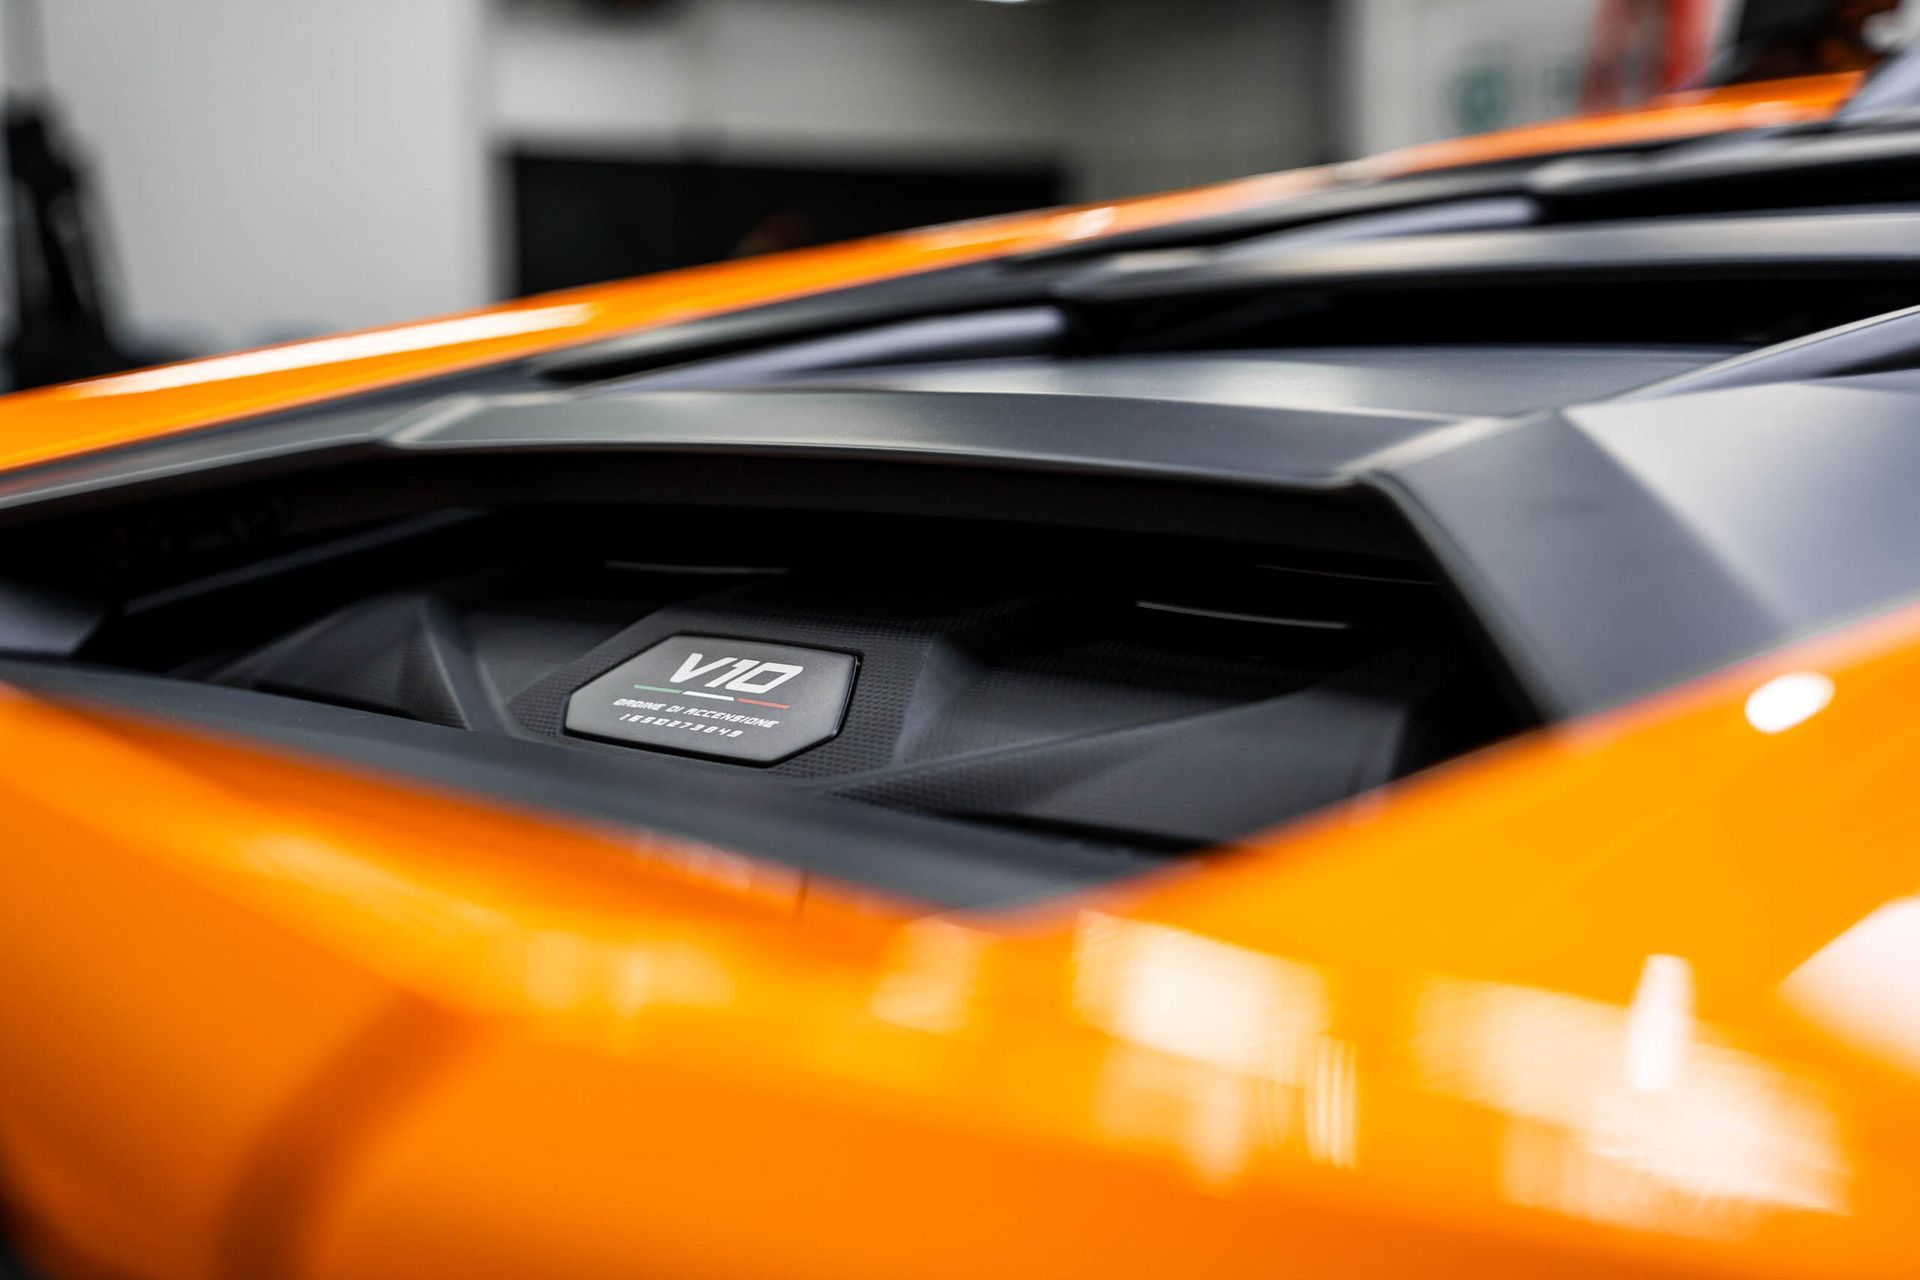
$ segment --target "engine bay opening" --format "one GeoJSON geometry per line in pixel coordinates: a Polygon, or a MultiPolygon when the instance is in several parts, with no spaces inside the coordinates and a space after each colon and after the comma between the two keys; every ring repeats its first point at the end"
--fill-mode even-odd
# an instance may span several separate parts
{"type": "Polygon", "coordinates": [[[180,689],[355,712],[364,733],[401,720],[473,738],[513,740],[564,760],[592,756],[607,775],[644,789],[699,775],[723,779],[751,804],[779,792],[1017,835],[1042,848],[1098,852],[1117,871],[1222,844],[1403,777],[1521,729],[1534,720],[1431,566],[1412,559],[1213,538],[1073,529],[1006,520],[589,504],[433,513],[301,539],[297,547],[239,562],[231,548],[169,582],[165,563],[139,557],[138,581],[62,667],[143,674],[180,689]],[[809,713],[810,679],[823,680],[813,727],[788,735],[788,721],[809,713]],[[602,720],[582,722],[583,690],[602,720]]]}

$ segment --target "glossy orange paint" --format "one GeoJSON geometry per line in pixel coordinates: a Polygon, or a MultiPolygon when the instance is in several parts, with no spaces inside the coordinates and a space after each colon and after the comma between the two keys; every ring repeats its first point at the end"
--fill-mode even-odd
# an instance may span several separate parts
{"type": "Polygon", "coordinates": [[[1491,163],[1555,153],[1621,148],[1744,129],[1808,123],[1828,118],[1859,88],[1861,73],[1845,72],[1669,94],[1639,108],[1574,117],[1518,129],[1412,146],[1353,164],[1355,174],[1376,177],[1491,163]]]}
{"type": "Polygon", "coordinates": [[[617,334],[839,287],[1274,202],[1332,185],[1573,150],[1650,143],[1730,130],[1826,118],[1858,84],[1858,75],[1842,74],[1675,95],[1641,108],[1410,148],[1347,164],[1284,172],[1130,201],[993,218],[550,294],[449,317],[238,353],[0,397],[0,470],[566,347],[617,334]]]}
{"type": "Polygon", "coordinates": [[[0,698],[0,780],[13,856],[0,861],[0,1145],[15,1230],[61,1276],[878,1276],[1266,1274],[1361,1276],[1912,1276],[1920,1267],[1910,1205],[1920,1185],[1920,794],[1909,783],[1920,757],[1920,609],[1755,662],[1635,709],[1532,737],[1201,864],[1005,916],[932,916],[719,852],[581,829],[86,709],[0,698]]]}

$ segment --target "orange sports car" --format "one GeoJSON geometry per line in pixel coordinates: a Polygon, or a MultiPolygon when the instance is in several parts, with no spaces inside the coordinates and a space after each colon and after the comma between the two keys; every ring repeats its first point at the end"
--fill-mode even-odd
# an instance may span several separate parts
{"type": "Polygon", "coordinates": [[[1629,112],[1129,203],[973,223],[546,297],[455,317],[129,373],[0,399],[0,1274],[129,1280],[685,1276],[1916,1277],[1920,1267],[1920,608],[1920,169],[1907,58],[1852,73],[1700,91],[1629,112]]]}

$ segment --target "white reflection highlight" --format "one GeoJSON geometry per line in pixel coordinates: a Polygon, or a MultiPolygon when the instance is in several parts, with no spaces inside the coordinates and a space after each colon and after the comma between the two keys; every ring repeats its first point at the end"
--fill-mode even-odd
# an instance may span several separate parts
{"type": "Polygon", "coordinates": [[[98,397],[163,390],[220,381],[539,332],[581,323],[594,313],[591,305],[573,304],[443,320],[366,333],[345,335],[216,357],[98,379],[71,387],[72,395],[98,397]]]}
{"type": "Polygon", "coordinates": [[[962,1030],[968,1020],[986,939],[977,931],[931,916],[905,928],[895,943],[889,966],[869,1003],[869,1011],[881,1019],[904,1027],[949,1034],[962,1030]]]}
{"type": "Polygon", "coordinates": [[[1265,1135],[1256,1121],[1260,1104],[1258,1082],[1253,1078],[1122,1043],[1104,1056],[1097,1071],[1091,1100],[1096,1123],[1111,1140],[1177,1153],[1191,1170],[1209,1184],[1227,1184],[1244,1172],[1265,1135]]]}
{"type": "Polygon", "coordinates": [[[1304,1091],[1306,1148],[1314,1159],[1343,1168],[1354,1168],[1356,1153],[1357,1056],[1353,1044],[1343,1040],[1316,1038],[1310,1046],[1311,1059],[1304,1091]]]}
{"type": "Polygon", "coordinates": [[[695,939],[675,936],[661,929],[638,933],[626,919],[558,913],[545,928],[530,927],[528,919],[492,908],[452,888],[416,880],[377,865],[327,841],[278,833],[254,838],[246,845],[247,864],[255,874],[293,890],[284,909],[304,913],[327,910],[330,903],[351,902],[354,918],[367,917],[372,923],[342,939],[347,945],[372,952],[378,965],[408,964],[410,979],[444,990],[450,985],[461,998],[504,1002],[504,1008],[566,1018],[592,1013],[626,1020],[650,1006],[719,1007],[735,998],[733,977],[726,967],[695,939]],[[395,949],[387,939],[394,929],[409,935],[410,946],[395,949]],[[447,958],[458,956],[462,964],[450,969],[447,958]]]}
{"type": "Polygon", "coordinates": [[[1908,897],[1886,903],[1865,916],[1795,969],[1780,986],[1783,997],[1802,1015],[1848,1043],[1889,1060],[1907,1070],[1920,1072],[1920,949],[1920,899],[1908,897]]]}
{"type": "Polygon", "coordinates": [[[1324,983],[1315,969],[1168,927],[1089,916],[1077,942],[1075,1000],[1077,1011],[1088,1021],[1140,1046],[1247,1072],[1265,1068],[1276,1043],[1322,1030],[1329,1020],[1324,983]]]}
{"type": "Polygon", "coordinates": [[[1694,1027],[1694,986],[1692,968],[1684,958],[1668,955],[1648,955],[1637,988],[1627,1011],[1625,1043],[1626,1077],[1630,1088],[1640,1093],[1663,1092],[1673,1088],[1692,1042],[1694,1027]]]}
{"type": "Polygon", "coordinates": [[[1828,676],[1812,672],[1796,672],[1780,676],[1763,684],[1751,693],[1745,703],[1746,718],[1752,727],[1764,733],[1776,734],[1801,724],[1827,707],[1834,696],[1834,684],[1828,676]]]}
{"type": "Polygon", "coordinates": [[[1119,211],[1111,206],[1089,209],[1075,216],[1065,234],[1066,239],[1081,239],[1100,235],[1110,229],[1118,221],[1119,211]]]}
{"type": "Polygon", "coordinates": [[[1326,982],[1318,969],[1165,926],[1087,914],[1077,935],[1072,999],[1078,1017],[1116,1038],[1100,1069],[1093,1100],[1099,1124],[1113,1139],[1175,1149],[1201,1178],[1217,1185],[1242,1175],[1260,1152],[1296,1145],[1318,1162],[1346,1168],[1355,1164],[1357,1072],[1353,1045],[1329,1035],[1330,1008],[1326,982]]]}
{"type": "MultiPolygon", "coordinates": [[[[1664,1091],[1632,1089],[1619,1069],[1630,1037],[1627,1008],[1542,989],[1446,978],[1427,984],[1419,999],[1414,1047],[1422,1087],[1505,1114],[1502,1192],[1515,1203],[1593,1220],[1713,1238],[1742,1232],[1761,1209],[1845,1212],[1847,1171],[1835,1121],[1823,1095],[1811,1082],[1715,1038],[1697,1025],[1664,1091]]],[[[1666,1010],[1645,1024],[1671,1028],[1672,977],[1652,979],[1666,1010]]],[[[1650,1042],[1659,1046],[1669,1033],[1655,1030],[1650,1042]]]]}

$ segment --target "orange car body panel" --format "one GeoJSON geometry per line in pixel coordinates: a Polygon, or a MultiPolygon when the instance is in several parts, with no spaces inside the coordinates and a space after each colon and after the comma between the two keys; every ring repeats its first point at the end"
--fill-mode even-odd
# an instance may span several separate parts
{"type": "MultiPolygon", "coordinates": [[[[1920,609],[1765,657],[1622,712],[1532,735],[1207,860],[1009,914],[945,917],[735,854],[572,823],[95,708],[0,692],[0,1174],[10,1234],[60,1277],[895,1276],[1226,1274],[1883,1277],[1920,1275],[1920,844],[1920,725],[1920,609]]],[[[1125,205],[986,222],[540,299],[476,316],[202,362],[0,400],[0,434],[12,466],[553,347],[657,321],[1261,200],[1335,180],[1316,170],[1125,205]]]]}
{"type": "Polygon", "coordinates": [[[1828,118],[1860,87],[1860,73],[1844,72],[1673,93],[1640,108],[1568,118],[1523,128],[1416,145],[1356,163],[1357,170],[1372,176],[1385,176],[1520,159],[1550,153],[1616,149],[1738,129],[1802,124],[1828,118]]]}
{"type": "Polygon", "coordinates": [[[67,1275],[211,1276],[1215,1274],[1292,1262],[1311,1275],[1912,1276],[1920,1267],[1910,1203],[1920,1184],[1920,846],[1916,848],[1920,610],[1739,668],[1617,715],[1535,735],[1206,862],[1010,915],[936,918],[724,853],[568,826],[93,710],[0,700],[10,857],[0,862],[0,1139],[19,1236],[67,1275]],[[1832,681],[1832,704],[1780,733],[1753,726],[1750,695],[1795,672],[1832,681]]]}

